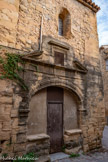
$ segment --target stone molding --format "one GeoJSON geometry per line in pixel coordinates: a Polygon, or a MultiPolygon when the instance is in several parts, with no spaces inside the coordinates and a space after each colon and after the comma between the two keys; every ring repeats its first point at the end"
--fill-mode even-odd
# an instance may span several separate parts
{"type": "Polygon", "coordinates": [[[43,140],[51,138],[46,134],[37,134],[35,135],[31,135],[27,136],[27,141],[31,141],[30,142],[32,141],[43,140]]]}
{"type": "Polygon", "coordinates": [[[50,80],[48,79],[40,81],[40,83],[36,85],[35,89],[31,90],[30,92],[30,96],[36,95],[34,94],[41,90],[47,87],[52,86],[56,86],[61,87],[70,91],[74,92],[80,100],[81,104],[83,100],[83,95],[80,89],[79,87],[78,89],[78,85],[74,84],[74,86],[72,82],[68,80],[63,80],[62,78],[62,80],[58,78],[54,77],[55,78],[50,78],[50,80]]]}
{"type": "MultiPolygon", "coordinates": [[[[78,68],[70,68],[71,67],[59,66],[60,65],[50,64],[50,63],[47,63],[43,61],[35,60],[37,59],[32,57],[32,54],[31,57],[25,57],[25,56],[23,57],[24,60],[28,60],[28,61],[31,61],[36,63],[36,65],[43,65],[44,66],[55,68],[57,69],[59,68],[59,69],[67,70],[67,71],[74,71],[74,72],[77,71],[81,73],[87,73],[87,69],[85,68],[85,69],[83,68],[83,69],[78,69],[78,68]],[[85,69],[86,69],[86,70],[85,69]]],[[[82,65],[83,66],[83,65],[82,65]]]]}
{"type": "Polygon", "coordinates": [[[71,49],[66,45],[62,43],[58,43],[57,41],[52,40],[48,42],[51,46],[52,45],[58,46],[67,50],[71,49]]]}
{"type": "Polygon", "coordinates": [[[82,133],[82,130],[80,129],[74,129],[70,130],[65,130],[65,134],[68,135],[70,135],[82,133]]]}

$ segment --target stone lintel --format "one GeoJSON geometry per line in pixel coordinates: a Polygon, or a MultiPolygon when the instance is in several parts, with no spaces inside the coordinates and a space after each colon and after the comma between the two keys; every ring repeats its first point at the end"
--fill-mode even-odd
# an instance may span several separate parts
{"type": "Polygon", "coordinates": [[[30,142],[40,140],[45,140],[51,138],[46,134],[38,134],[36,135],[29,135],[27,136],[27,140],[30,142]]]}
{"type": "Polygon", "coordinates": [[[62,43],[57,42],[57,41],[52,40],[48,42],[49,44],[57,46],[65,49],[68,50],[70,49],[69,46],[65,45],[62,43]]]}
{"type": "Polygon", "coordinates": [[[74,129],[70,130],[65,130],[65,134],[69,136],[77,134],[82,134],[82,130],[80,129],[74,129]]]}

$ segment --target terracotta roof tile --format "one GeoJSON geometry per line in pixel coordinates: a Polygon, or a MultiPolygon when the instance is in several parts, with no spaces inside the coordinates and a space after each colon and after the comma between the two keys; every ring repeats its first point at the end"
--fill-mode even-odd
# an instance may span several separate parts
{"type": "Polygon", "coordinates": [[[95,12],[98,12],[100,9],[100,7],[93,2],[91,1],[93,0],[76,0],[78,1],[84,5],[91,9],[95,12]]]}

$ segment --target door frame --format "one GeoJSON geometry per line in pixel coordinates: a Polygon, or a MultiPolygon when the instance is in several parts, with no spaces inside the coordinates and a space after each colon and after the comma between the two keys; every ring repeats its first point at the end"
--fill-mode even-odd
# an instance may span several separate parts
{"type": "MultiPolygon", "coordinates": [[[[64,138],[63,138],[63,135],[64,135],[64,89],[60,87],[56,87],[55,85],[54,87],[63,89],[63,100],[62,101],[48,101],[48,97],[47,97],[47,134],[48,134],[48,103],[53,103],[53,104],[57,104],[58,103],[58,104],[62,104],[62,147],[64,143],[64,138]]],[[[61,148],[61,151],[62,151],[62,148],[61,148]]],[[[47,91],[47,93],[49,92],[47,91]]],[[[48,88],[48,87],[47,87],[48,88]]],[[[48,96],[48,95],[47,95],[48,96]]],[[[55,153],[56,153],[56,152],[55,153]]]]}

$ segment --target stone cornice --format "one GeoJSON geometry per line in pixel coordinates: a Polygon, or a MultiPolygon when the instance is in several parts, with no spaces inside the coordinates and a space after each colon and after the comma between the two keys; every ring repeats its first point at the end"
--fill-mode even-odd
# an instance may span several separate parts
{"type": "Polygon", "coordinates": [[[62,43],[57,42],[57,41],[52,40],[48,42],[49,44],[57,46],[65,49],[68,50],[70,49],[69,46],[66,45],[62,43]]]}
{"type": "Polygon", "coordinates": [[[69,67],[61,66],[53,64],[47,63],[43,61],[35,60],[37,59],[26,57],[28,58],[24,57],[23,58],[24,60],[28,60],[30,62],[34,62],[36,66],[37,65],[41,65],[45,67],[51,67],[56,69],[60,69],[64,71],[75,71],[73,72],[77,71],[75,72],[85,73],[86,75],[87,71],[86,69],[81,69],[83,68],[80,69],[76,68],[72,67],[74,68],[69,67]]]}
{"type": "Polygon", "coordinates": [[[96,13],[97,12],[100,10],[100,7],[93,2],[91,1],[93,0],[76,0],[85,6],[89,8],[96,13]]]}

